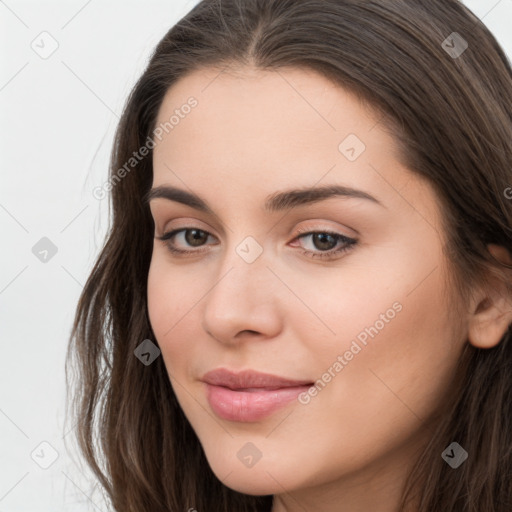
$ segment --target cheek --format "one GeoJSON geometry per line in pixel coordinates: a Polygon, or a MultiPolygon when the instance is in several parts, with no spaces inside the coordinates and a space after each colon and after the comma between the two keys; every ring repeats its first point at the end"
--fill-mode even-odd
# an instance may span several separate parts
{"type": "Polygon", "coordinates": [[[387,429],[385,425],[400,424],[410,427],[419,418],[428,418],[438,406],[454,372],[464,341],[462,334],[456,330],[455,307],[444,294],[446,278],[441,272],[442,260],[437,253],[426,263],[418,262],[415,267],[409,262],[416,261],[413,254],[405,254],[403,266],[395,257],[393,266],[383,261],[371,272],[357,273],[357,269],[346,273],[343,280],[330,282],[330,290],[337,290],[328,301],[320,293],[308,294],[309,303],[334,333],[324,330],[322,336],[310,336],[304,324],[302,342],[308,344],[308,357],[317,380],[316,394],[310,398],[311,418],[329,411],[331,424],[334,429],[346,429],[345,436],[357,436],[362,430],[387,429]],[[402,271],[403,267],[409,269],[406,276],[402,271]],[[379,422],[371,422],[372,418],[380,418],[379,422]],[[438,262],[438,269],[430,273],[438,262]],[[347,422],[347,413],[353,418],[347,422]]]}
{"type": "Polygon", "coordinates": [[[369,438],[379,437],[377,431],[393,425],[411,429],[419,418],[428,419],[440,402],[453,374],[464,340],[454,330],[453,306],[442,296],[443,284],[442,276],[438,272],[411,293],[407,281],[403,279],[387,286],[379,286],[379,295],[369,302],[367,296],[352,296],[349,300],[345,297],[336,322],[330,317],[339,341],[330,344],[327,337],[311,353],[320,383],[316,386],[319,394],[311,399],[311,404],[316,401],[319,415],[328,408],[332,415],[331,425],[337,429],[346,429],[345,436],[358,436],[362,431],[376,429],[369,438]],[[353,420],[347,422],[347,412],[353,420]],[[372,418],[379,418],[379,422],[372,422],[372,418]]]}
{"type": "MultiPolygon", "coordinates": [[[[321,467],[324,476],[350,466],[359,467],[407,442],[416,443],[419,426],[431,417],[444,398],[462,347],[462,339],[456,340],[448,306],[439,293],[443,283],[436,277],[410,295],[391,286],[386,293],[382,287],[378,298],[371,301],[356,297],[342,300],[343,309],[338,309],[338,322],[334,323],[335,316],[330,317],[339,341],[331,342],[325,334],[315,346],[311,342],[309,356],[316,380],[316,394],[300,404],[296,415],[304,431],[316,432],[322,425],[322,436],[308,437],[308,449],[311,465],[321,467]],[[389,321],[381,320],[381,313],[389,321]],[[337,359],[342,356],[343,364],[337,359]]],[[[283,440],[294,435],[294,430],[284,424],[272,434],[278,439],[283,440]]],[[[328,321],[328,309],[322,311],[328,321]]]]}
{"type": "Polygon", "coordinates": [[[173,310],[177,303],[175,295],[173,292],[174,287],[171,282],[168,273],[164,272],[164,267],[153,254],[148,276],[147,289],[147,298],[149,319],[153,330],[157,338],[161,339],[163,334],[172,327],[172,318],[168,316],[168,312],[173,310]]]}
{"type": "Polygon", "coordinates": [[[162,257],[153,256],[148,275],[147,292],[148,313],[151,326],[161,349],[165,364],[169,371],[171,362],[175,368],[179,367],[181,360],[187,360],[187,348],[194,345],[186,342],[191,338],[187,334],[187,329],[192,324],[191,319],[194,314],[194,305],[197,301],[198,292],[194,288],[193,282],[181,276],[180,272],[173,271],[162,257]]]}

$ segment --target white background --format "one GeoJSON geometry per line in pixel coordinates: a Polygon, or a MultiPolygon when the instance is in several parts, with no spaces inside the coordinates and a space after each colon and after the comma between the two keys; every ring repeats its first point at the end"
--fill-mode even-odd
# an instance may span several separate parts
{"type": "MultiPolygon", "coordinates": [[[[101,245],[107,224],[107,200],[97,201],[91,194],[93,188],[105,182],[113,133],[127,95],[144,67],[151,51],[168,29],[196,4],[198,0],[124,0],[78,0],[56,1],[0,0],[0,31],[2,54],[0,74],[0,230],[2,236],[0,284],[0,512],[107,511],[88,469],[72,453],[71,420],[64,422],[65,404],[64,360],[75,307],[84,282],[101,245]],[[41,58],[30,46],[46,30],[58,43],[58,49],[47,59],[41,58]],[[42,237],[48,237],[59,250],[47,263],[38,261],[31,249],[42,237]],[[40,461],[50,461],[52,450],[39,444],[46,441],[59,453],[56,461],[47,469],[42,469],[30,456],[40,461]]],[[[512,51],[512,0],[466,0],[466,4],[486,23],[511,57],[512,51]]],[[[46,39],[44,48],[50,48],[51,41],[46,39]]]]}

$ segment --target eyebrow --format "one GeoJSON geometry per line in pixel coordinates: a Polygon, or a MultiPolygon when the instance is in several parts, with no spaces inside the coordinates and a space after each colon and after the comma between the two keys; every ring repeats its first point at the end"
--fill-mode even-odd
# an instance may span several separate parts
{"type": "MultiPolygon", "coordinates": [[[[264,207],[266,211],[273,212],[287,210],[305,205],[314,203],[334,197],[365,199],[384,207],[380,201],[366,192],[349,187],[337,185],[326,185],[328,186],[319,187],[296,189],[275,193],[267,197],[264,207]]],[[[149,203],[152,199],[161,198],[181,203],[208,214],[214,215],[213,211],[206,201],[196,194],[173,186],[163,185],[151,189],[143,198],[144,202],[149,203]]]]}

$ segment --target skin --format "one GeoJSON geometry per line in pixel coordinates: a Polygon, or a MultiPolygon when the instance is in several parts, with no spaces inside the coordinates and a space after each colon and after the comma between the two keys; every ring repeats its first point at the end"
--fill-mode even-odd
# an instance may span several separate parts
{"type": "Polygon", "coordinates": [[[196,228],[210,233],[201,246],[190,245],[182,232],[173,239],[178,248],[204,252],[182,256],[173,255],[163,241],[155,239],[148,281],[148,305],[150,320],[178,401],[199,438],[214,474],[230,488],[251,495],[275,494],[273,511],[396,511],[402,487],[418,451],[426,441],[464,344],[469,341],[484,348],[496,344],[510,320],[498,299],[486,307],[477,307],[489,295],[483,288],[463,310],[446,282],[450,267],[443,251],[440,204],[431,186],[401,164],[393,139],[376,115],[345,90],[312,71],[292,68],[273,72],[245,68],[220,74],[216,69],[201,69],[182,79],[169,90],[159,112],[157,124],[164,122],[193,95],[199,105],[155,145],[153,186],[170,185],[197,193],[211,206],[214,216],[174,201],[156,197],[150,203],[157,237],[177,228],[196,228]],[[348,350],[356,336],[377,321],[396,303],[402,308],[306,405],[294,401],[262,421],[245,423],[224,420],[215,415],[206,398],[205,385],[199,380],[207,371],[221,367],[237,370],[253,369],[289,378],[316,381],[348,350]],[[282,190],[332,184],[349,186],[372,194],[382,205],[360,198],[335,197],[287,211],[266,212],[263,207],[266,197],[282,190]],[[309,232],[333,231],[359,241],[348,251],[323,260],[303,254],[304,249],[321,254],[311,235],[299,240],[298,228],[309,232]],[[337,149],[348,134],[356,134],[367,149],[352,163],[337,149]],[[235,250],[248,235],[254,238],[264,251],[253,263],[247,263],[235,250]],[[249,441],[261,452],[261,459],[250,468],[241,463],[236,453],[249,441]]]}

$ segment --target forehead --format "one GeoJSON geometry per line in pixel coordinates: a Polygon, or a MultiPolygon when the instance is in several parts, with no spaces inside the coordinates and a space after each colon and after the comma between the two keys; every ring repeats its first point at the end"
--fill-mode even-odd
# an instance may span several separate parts
{"type": "Polygon", "coordinates": [[[323,76],[311,70],[292,68],[266,71],[249,68],[225,71],[213,68],[205,68],[193,72],[181,79],[167,91],[158,114],[156,126],[164,126],[174,116],[171,128],[166,131],[154,149],[154,186],[165,184],[183,185],[203,195],[221,191],[228,182],[230,191],[238,190],[247,197],[258,194],[262,197],[278,189],[334,183],[365,189],[385,202],[385,197],[392,201],[400,200],[396,193],[407,184],[425,185],[418,177],[399,164],[396,141],[381,123],[378,115],[360,102],[355,96],[323,76]],[[183,108],[191,98],[197,102],[194,108],[183,108]]]}
{"type": "MultiPolygon", "coordinates": [[[[250,146],[255,139],[265,145],[262,149],[280,149],[283,153],[291,144],[298,152],[306,138],[312,148],[338,152],[338,143],[351,132],[364,141],[370,139],[370,135],[379,120],[376,115],[358,101],[356,97],[321,75],[306,69],[289,68],[272,71],[267,71],[245,68],[234,71],[205,68],[194,72],[181,79],[168,90],[158,114],[157,125],[163,124],[193,96],[197,101],[197,106],[169,132],[168,137],[176,142],[188,136],[201,137],[209,149],[222,149],[227,145],[250,146]],[[275,140],[276,134],[287,140],[275,140]]],[[[381,138],[380,142],[389,147],[393,144],[392,138],[377,130],[371,137],[374,143],[381,138]]]]}

